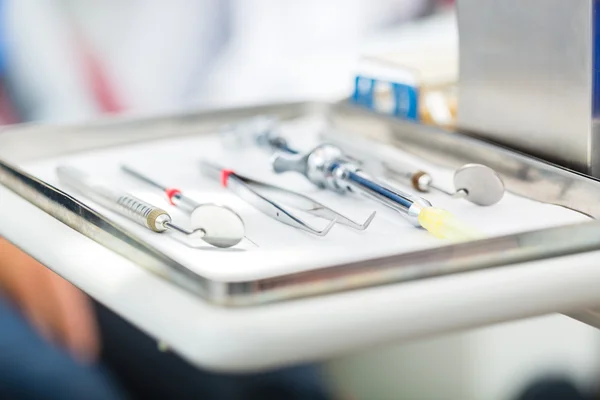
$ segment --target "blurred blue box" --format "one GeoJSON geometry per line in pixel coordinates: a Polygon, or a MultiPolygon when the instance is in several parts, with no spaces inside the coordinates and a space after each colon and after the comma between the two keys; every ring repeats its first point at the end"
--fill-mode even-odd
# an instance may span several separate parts
{"type": "Polygon", "coordinates": [[[391,115],[404,119],[418,121],[419,119],[419,91],[417,87],[406,83],[396,82],[370,77],[363,75],[357,75],[355,79],[354,92],[351,100],[358,105],[372,110],[379,113],[391,115]]]}

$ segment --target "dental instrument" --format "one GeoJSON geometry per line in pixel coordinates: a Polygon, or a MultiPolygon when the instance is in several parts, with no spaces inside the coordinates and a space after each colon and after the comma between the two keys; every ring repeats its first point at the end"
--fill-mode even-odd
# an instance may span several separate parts
{"type": "Polygon", "coordinates": [[[71,187],[92,200],[105,207],[154,232],[161,233],[168,231],[174,232],[176,236],[193,240],[199,239],[215,247],[226,248],[234,246],[240,242],[244,236],[244,226],[239,216],[229,209],[219,205],[207,203],[202,205],[191,220],[192,231],[190,231],[173,223],[171,216],[165,211],[130,194],[116,189],[111,189],[110,185],[99,180],[94,179],[84,172],[76,168],[68,166],[60,166],[56,170],[59,180],[64,184],[71,187]]]}
{"type": "MultiPolygon", "coordinates": [[[[423,194],[435,190],[457,199],[461,198],[480,206],[490,206],[496,204],[503,198],[505,191],[505,186],[500,176],[493,169],[481,164],[472,163],[464,165],[455,171],[453,179],[455,191],[450,192],[434,184],[433,177],[427,172],[406,163],[396,160],[392,163],[388,161],[384,161],[370,149],[373,145],[367,141],[356,138],[343,137],[327,129],[320,136],[328,143],[334,145],[343,150],[344,154],[366,170],[377,170],[382,176],[387,175],[390,179],[409,186],[423,194]]],[[[298,154],[279,133],[279,120],[266,116],[260,116],[237,124],[224,127],[221,133],[224,143],[230,147],[241,147],[251,145],[274,152],[281,152],[291,154],[298,154]]]]}
{"type": "Polygon", "coordinates": [[[360,231],[364,230],[370,225],[376,214],[374,211],[364,223],[360,224],[348,218],[328,207],[302,194],[241,175],[231,170],[203,160],[200,164],[201,171],[204,175],[220,181],[223,187],[228,189],[266,215],[282,223],[318,236],[325,236],[335,224],[339,223],[360,231]],[[290,207],[330,221],[328,225],[322,229],[315,228],[304,221],[284,206],[278,203],[286,204],[290,207]],[[275,199],[269,198],[267,193],[280,198],[279,202],[275,199]]]}
{"type": "Polygon", "coordinates": [[[478,233],[463,225],[451,214],[444,210],[434,208],[428,200],[401,191],[387,186],[373,178],[365,172],[351,159],[346,156],[339,147],[327,144],[322,144],[305,154],[288,154],[282,153],[276,154],[272,161],[272,166],[275,173],[295,172],[304,175],[307,179],[318,187],[331,190],[340,193],[358,193],[375,200],[384,205],[398,212],[416,227],[423,227],[435,236],[442,238],[457,239],[467,239],[478,237],[478,233]]]}
{"type": "Polygon", "coordinates": [[[485,165],[474,163],[465,164],[454,172],[453,181],[455,192],[450,192],[436,185],[431,174],[400,160],[393,160],[386,159],[372,150],[372,144],[366,140],[336,133],[331,130],[325,130],[320,136],[326,142],[340,148],[346,154],[360,162],[362,167],[375,173],[387,176],[391,179],[410,186],[420,192],[425,193],[435,190],[456,198],[463,198],[478,206],[490,206],[496,204],[503,198],[505,191],[505,184],[497,172],[485,165]]]}

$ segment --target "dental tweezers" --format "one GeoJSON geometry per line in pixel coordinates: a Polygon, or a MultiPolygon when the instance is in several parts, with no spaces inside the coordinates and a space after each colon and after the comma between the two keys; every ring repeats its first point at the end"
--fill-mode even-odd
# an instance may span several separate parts
{"type": "Polygon", "coordinates": [[[366,229],[375,217],[376,212],[372,213],[364,223],[360,224],[344,216],[330,208],[302,194],[280,187],[243,176],[233,171],[202,160],[200,167],[203,174],[214,179],[220,180],[221,184],[260,211],[266,215],[282,223],[319,236],[325,236],[337,222],[361,231],[366,229]],[[329,220],[330,222],[324,229],[318,229],[311,226],[282,205],[262,194],[258,191],[270,192],[286,198],[280,203],[287,203],[289,207],[329,220]]]}

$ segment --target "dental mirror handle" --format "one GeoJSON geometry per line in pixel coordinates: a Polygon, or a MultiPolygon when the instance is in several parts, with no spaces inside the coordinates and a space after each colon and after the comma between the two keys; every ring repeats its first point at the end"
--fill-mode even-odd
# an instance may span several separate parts
{"type": "Polygon", "coordinates": [[[286,153],[282,154],[278,154],[274,155],[271,161],[271,164],[274,172],[278,174],[288,172],[296,172],[306,176],[308,172],[307,162],[308,158],[308,155],[298,155],[291,153],[286,153]]]}
{"type": "Polygon", "coordinates": [[[196,201],[189,197],[184,195],[181,190],[172,187],[168,187],[161,184],[138,171],[137,171],[126,165],[122,165],[121,170],[127,174],[141,181],[162,191],[166,196],[171,205],[182,208],[185,212],[190,213],[202,205],[196,201]]]}
{"type": "Polygon", "coordinates": [[[103,183],[96,179],[92,179],[89,175],[75,168],[66,166],[59,166],[56,171],[58,177],[60,181],[78,191],[82,194],[101,205],[155,232],[160,233],[166,231],[171,221],[171,219],[167,212],[129,194],[120,192],[112,189],[103,183]]]}

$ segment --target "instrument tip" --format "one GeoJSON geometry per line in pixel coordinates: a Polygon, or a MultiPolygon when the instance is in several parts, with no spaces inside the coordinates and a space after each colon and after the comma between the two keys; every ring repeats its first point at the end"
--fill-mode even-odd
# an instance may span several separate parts
{"type": "Polygon", "coordinates": [[[248,242],[252,243],[255,247],[259,248],[260,247],[257,243],[252,240],[247,236],[244,236],[244,237],[248,242]]]}
{"type": "Polygon", "coordinates": [[[366,230],[374,219],[377,213],[376,211],[373,211],[364,223],[362,224],[361,229],[362,230],[366,230]]]}
{"type": "Polygon", "coordinates": [[[338,222],[337,219],[334,219],[330,221],[330,222],[322,231],[318,232],[313,232],[319,236],[326,236],[336,223],[338,222]]]}
{"type": "Polygon", "coordinates": [[[454,216],[452,213],[442,209],[431,207],[426,207],[419,213],[418,220],[421,226],[435,236],[439,238],[461,241],[475,240],[483,237],[483,234],[480,233],[473,228],[465,224],[454,216]]]}

